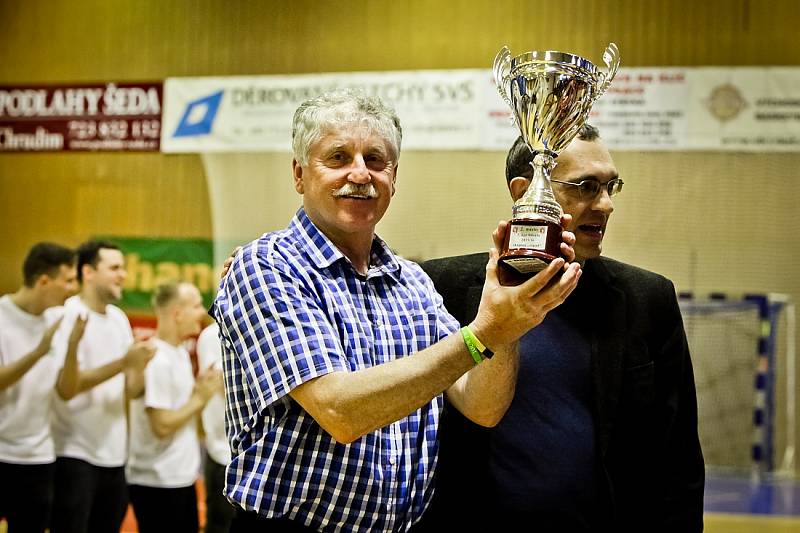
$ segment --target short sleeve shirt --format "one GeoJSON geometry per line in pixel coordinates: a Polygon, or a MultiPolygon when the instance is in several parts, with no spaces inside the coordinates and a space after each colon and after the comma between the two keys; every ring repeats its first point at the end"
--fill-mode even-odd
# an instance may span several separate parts
{"type": "Polygon", "coordinates": [[[249,244],[235,260],[211,308],[221,332],[232,460],[227,471],[226,495],[242,507],[269,516],[285,516],[323,531],[406,531],[421,515],[431,495],[431,479],[437,456],[437,433],[442,404],[441,394],[416,411],[349,444],[337,443],[287,393],[304,382],[331,372],[354,372],[411,355],[458,331],[459,324],[445,309],[431,281],[416,264],[398,257],[379,238],[374,238],[368,274],[360,275],[326,236],[317,229],[301,208],[286,230],[268,234],[249,244]]]}
{"type": "Polygon", "coordinates": [[[154,336],[153,341],[157,351],[145,370],[145,388],[143,397],[130,401],[130,454],[126,470],[126,477],[129,484],[163,488],[174,488],[191,486],[196,480],[200,467],[200,444],[194,417],[172,434],[161,439],[153,433],[147,409],[178,410],[188,403],[193,392],[195,383],[190,355],[184,346],[174,346],[154,336]]]}
{"type": "MultiPolygon", "coordinates": [[[[36,362],[18,381],[0,392],[0,461],[17,464],[40,464],[51,463],[56,459],[50,428],[51,400],[61,364],[52,345],[50,351],[36,362]]],[[[0,298],[0,366],[10,365],[23,358],[38,346],[46,330],[64,311],[60,308],[51,308],[40,315],[32,315],[17,307],[9,294],[0,298]]]]}
{"type": "MultiPolygon", "coordinates": [[[[65,401],[55,393],[53,403],[52,431],[57,456],[81,459],[96,466],[109,467],[123,466],[127,458],[128,435],[125,408],[125,375],[122,371],[104,382],[65,401]]],[[[78,315],[88,317],[84,334],[78,346],[77,358],[81,369],[90,369],[100,367],[123,357],[134,341],[129,321],[122,310],[112,305],[107,305],[104,314],[93,311],[76,295],[66,300],[64,308],[65,317],[53,342],[54,347],[58,352],[59,361],[63,362],[67,349],[69,336],[78,315]]]]}

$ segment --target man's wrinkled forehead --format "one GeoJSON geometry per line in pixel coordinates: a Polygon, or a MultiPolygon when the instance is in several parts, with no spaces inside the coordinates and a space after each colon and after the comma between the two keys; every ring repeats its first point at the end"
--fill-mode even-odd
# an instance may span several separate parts
{"type": "Polygon", "coordinates": [[[322,128],[320,137],[312,145],[312,150],[319,148],[324,149],[347,148],[352,147],[355,143],[368,144],[371,149],[379,149],[383,152],[394,155],[391,139],[386,136],[384,131],[372,121],[361,120],[351,122],[328,124],[322,128]]]}

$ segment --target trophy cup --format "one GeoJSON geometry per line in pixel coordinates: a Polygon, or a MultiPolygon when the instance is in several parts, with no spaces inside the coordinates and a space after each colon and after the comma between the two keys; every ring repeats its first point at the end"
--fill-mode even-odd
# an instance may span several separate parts
{"type": "Polygon", "coordinates": [[[559,152],[568,146],[585,122],[593,104],[608,88],[618,69],[619,57],[617,45],[610,43],[602,56],[608,70],[604,73],[588,60],[576,55],[554,51],[531,51],[512,57],[508,48],[504,46],[494,59],[493,70],[498,92],[512,110],[512,116],[527,146],[535,155],[532,162],[533,177],[525,194],[514,203],[513,212],[499,261],[518,274],[528,277],[543,269],[560,254],[562,209],[555,199],[551,186],[550,177],[559,152]]]}

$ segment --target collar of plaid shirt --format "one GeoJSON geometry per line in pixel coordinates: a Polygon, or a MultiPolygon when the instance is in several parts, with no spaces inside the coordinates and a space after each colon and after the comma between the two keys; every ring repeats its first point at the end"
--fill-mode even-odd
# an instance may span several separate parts
{"type": "MultiPolygon", "coordinates": [[[[329,238],[316,227],[301,207],[292,220],[287,231],[296,232],[302,245],[302,249],[312,263],[319,269],[324,269],[329,267],[340,260],[351,263],[329,238]]],[[[370,262],[370,267],[367,275],[367,279],[385,274],[390,276],[395,282],[399,280],[401,266],[397,258],[383,240],[375,234],[373,239],[370,262]]]]}

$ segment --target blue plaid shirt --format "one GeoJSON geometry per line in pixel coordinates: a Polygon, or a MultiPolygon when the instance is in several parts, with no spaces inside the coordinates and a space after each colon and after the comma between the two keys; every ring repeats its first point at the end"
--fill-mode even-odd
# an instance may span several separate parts
{"type": "Polygon", "coordinates": [[[430,280],[417,265],[394,255],[380,238],[373,241],[369,272],[360,276],[345,257],[300,209],[286,230],[270,233],[247,245],[234,262],[211,309],[220,326],[226,391],[226,422],[233,458],[227,470],[226,495],[243,508],[270,517],[285,516],[322,531],[406,531],[422,514],[432,494],[431,480],[438,453],[437,433],[442,404],[442,395],[408,416],[364,436],[350,444],[337,443],[287,394],[298,385],[331,372],[351,372],[398,359],[419,351],[458,330],[459,324],[445,309],[430,280]]]}

